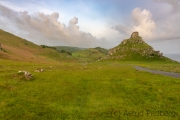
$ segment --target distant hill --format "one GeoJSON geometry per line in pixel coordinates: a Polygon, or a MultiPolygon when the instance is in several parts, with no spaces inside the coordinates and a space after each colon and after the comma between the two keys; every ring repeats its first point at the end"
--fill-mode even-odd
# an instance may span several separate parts
{"type": "Polygon", "coordinates": [[[104,48],[98,47],[93,48],[99,51],[99,52],[104,54],[107,55],[108,55],[108,50],[104,48]]]}
{"type": "Polygon", "coordinates": [[[161,51],[156,51],[149,45],[139,36],[138,32],[133,32],[130,38],[128,39],[123,40],[119,45],[113,48],[108,51],[108,56],[102,59],[105,60],[117,60],[134,61],[158,61],[156,60],[165,61],[173,61],[168,58],[163,56],[163,53],[159,52],[161,51]]]}
{"type": "Polygon", "coordinates": [[[66,46],[58,46],[54,47],[42,45],[40,46],[33,43],[24,39],[7,32],[0,30],[0,59],[5,59],[23,61],[35,62],[39,62],[43,63],[47,62],[72,61],[76,61],[78,60],[82,62],[87,62],[103,60],[114,60],[135,61],[172,61],[170,62],[174,61],[164,56],[163,55],[160,51],[156,51],[149,45],[145,42],[143,40],[139,35],[138,32],[134,32],[129,39],[126,39],[122,41],[119,45],[113,48],[108,50],[100,47],[92,48],[82,48],[66,46]]]}
{"type": "Polygon", "coordinates": [[[45,62],[59,61],[68,60],[73,60],[73,58],[72,57],[67,55],[68,54],[62,54],[57,51],[58,50],[52,49],[54,47],[49,47],[49,48],[42,46],[37,45],[31,42],[19,37],[7,32],[0,29],[0,42],[1,46],[0,53],[0,59],[5,59],[14,60],[23,61],[36,62],[40,62],[44,63],[45,62]]]}
{"type": "Polygon", "coordinates": [[[108,54],[108,50],[105,49],[100,47],[95,47],[97,48],[91,48],[79,51],[72,53],[72,57],[73,56],[79,59],[80,61],[89,62],[98,60],[104,57],[108,54]]]}
{"type": "Polygon", "coordinates": [[[82,50],[89,49],[87,48],[82,48],[69,46],[54,46],[56,49],[60,51],[63,50],[67,51],[72,53],[75,52],[82,50]]]}

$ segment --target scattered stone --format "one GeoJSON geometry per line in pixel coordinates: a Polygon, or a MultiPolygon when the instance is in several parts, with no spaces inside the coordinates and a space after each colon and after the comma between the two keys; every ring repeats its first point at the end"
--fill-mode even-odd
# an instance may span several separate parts
{"type": "Polygon", "coordinates": [[[33,76],[30,72],[26,71],[19,71],[19,74],[22,74],[26,80],[30,80],[34,77],[33,76]]]}
{"type": "Polygon", "coordinates": [[[44,71],[41,67],[40,69],[37,69],[33,72],[43,72],[44,71]]]}
{"type": "Polygon", "coordinates": [[[100,69],[102,69],[102,67],[97,67],[100,69]]]}

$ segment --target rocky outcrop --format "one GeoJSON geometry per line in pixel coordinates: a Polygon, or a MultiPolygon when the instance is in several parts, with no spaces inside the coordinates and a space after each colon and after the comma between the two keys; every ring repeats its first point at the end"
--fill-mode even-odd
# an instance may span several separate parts
{"type": "Polygon", "coordinates": [[[130,38],[128,39],[123,40],[119,45],[113,48],[109,49],[108,54],[109,55],[104,58],[105,59],[123,59],[127,60],[125,59],[132,60],[130,59],[134,60],[139,59],[141,60],[146,59],[157,58],[161,58],[163,57],[163,53],[159,52],[161,51],[156,51],[149,45],[144,41],[143,40],[139,35],[138,32],[133,32],[130,38]]]}
{"type": "Polygon", "coordinates": [[[110,49],[109,48],[108,55],[112,56],[110,55],[113,55],[115,52],[116,54],[116,49],[114,48],[110,49]]]}
{"type": "Polygon", "coordinates": [[[131,34],[131,38],[135,38],[139,36],[139,33],[138,32],[134,32],[131,34]]]}

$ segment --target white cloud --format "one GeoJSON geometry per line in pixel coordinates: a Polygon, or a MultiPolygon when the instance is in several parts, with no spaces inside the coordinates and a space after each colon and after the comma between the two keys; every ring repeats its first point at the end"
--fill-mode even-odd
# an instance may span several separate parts
{"type": "Polygon", "coordinates": [[[10,2],[3,0],[1,2],[0,0],[0,4],[6,7],[8,6],[9,7],[13,10],[15,11],[19,11],[23,10],[19,7],[15,6],[15,5],[10,3],[10,2]]]}
{"type": "Polygon", "coordinates": [[[153,15],[152,14],[149,10],[145,9],[135,8],[132,12],[129,18],[128,22],[125,22],[118,25],[115,25],[114,28],[115,30],[119,31],[119,33],[124,35],[128,37],[134,31],[138,31],[145,41],[146,40],[165,40],[180,39],[180,33],[179,35],[180,27],[180,21],[179,23],[180,17],[180,12],[174,12],[176,11],[180,8],[179,3],[177,0],[174,0],[177,2],[168,2],[167,4],[167,0],[154,0],[157,1],[163,1],[165,2],[161,3],[162,5],[159,11],[156,12],[158,13],[154,13],[155,15],[153,15]],[[178,5],[179,7],[176,6],[178,5]],[[162,13],[164,14],[159,14],[162,13]],[[155,20],[154,17],[154,16],[155,16],[155,20]]]}
{"type": "Polygon", "coordinates": [[[47,15],[43,13],[38,13],[30,14],[26,11],[22,12],[16,12],[0,4],[0,21],[4,23],[9,23],[9,26],[11,26],[11,28],[6,27],[8,26],[0,25],[0,27],[5,29],[13,33],[16,32],[16,34],[20,36],[30,40],[38,44],[59,45],[67,45],[83,47],[92,47],[99,46],[105,43],[106,41],[107,40],[98,39],[89,33],[85,33],[85,32],[79,30],[78,22],[78,18],[76,17],[75,17],[69,21],[69,25],[67,26],[64,24],[58,21],[59,17],[59,13],[55,12],[47,15]]]}
{"type": "Polygon", "coordinates": [[[158,13],[154,13],[156,17],[156,19],[158,15],[159,16],[156,20],[157,28],[155,32],[156,32],[154,39],[159,40],[167,40],[176,39],[180,39],[180,33],[179,35],[180,27],[180,21],[179,23],[180,17],[180,1],[178,0],[152,0],[156,2],[155,3],[160,5],[161,6],[159,11],[156,12],[158,13]]]}
{"type": "Polygon", "coordinates": [[[159,2],[166,3],[170,5],[171,7],[171,12],[179,12],[180,10],[180,1],[178,0],[154,0],[152,1],[159,2]]]}
{"type": "Polygon", "coordinates": [[[152,18],[152,15],[150,11],[146,10],[147,9],[142,10],[139,8],[135,8],[132,12],[132,17],[131,15],[133,24],[132,30],[135,31],[140,31],[138,32],[142,35],[141,36],[146,38],[147,39],[151,39],[153,37],[153,33],[156,28],[156,24],[152,18]]]}
{"type": "Polygon", "coordinates": [[[152,18],[152,14],[150,13],[151,12],[145,9],[143,10],[139,8],[135,8],[132,12],[129,23],[125,23],[122,25],[117,25],[113,28],[115,29],[126,36],[130,36],[131,33],[135,31],[138,31],[143,38],[150,39],[153,37],[153,32],[156,28],[156,24],[152,18]]]}

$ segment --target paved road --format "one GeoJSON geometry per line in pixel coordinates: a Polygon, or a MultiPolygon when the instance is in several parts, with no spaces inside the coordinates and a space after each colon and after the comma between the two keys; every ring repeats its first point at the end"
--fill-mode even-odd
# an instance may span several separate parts
{"type": "Polygon", "coordinates": [[[138,66],[133,66],[138,70],[146,71],[151,73],[164,75],[173,77],[178,78],[180,78],[180,73],[164,72],[165,71],[153,70],[149,69],[138,66]]]}

